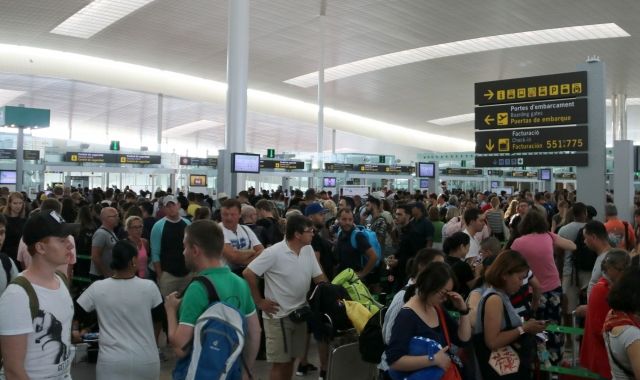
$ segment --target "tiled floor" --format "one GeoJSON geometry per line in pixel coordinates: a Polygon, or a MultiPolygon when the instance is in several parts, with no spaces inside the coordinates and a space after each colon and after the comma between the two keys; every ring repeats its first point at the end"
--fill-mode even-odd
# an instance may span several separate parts
{"type": "MultiPolygon", "coordinates": [[[[85,360],[81,360],[72,366],[72,371],[71,371],[73,380],[93,380],[96,378],[95,373],[96,365],[89,363],[85,360]]],[[[268,380],[269,378],[270,364],[264,361],[257,361],[254,369],[253,380],[268,380]]],[[[174,358],[161,363],[161,371],[160,380],[171,380],[171,373],[175,364],[174,358]]],[[[303,377],[294,376],[295,379],[316,380],[318,377],[318,372],[312,372],[303,377]]],[[[310,361],[317,365],[317,360],[310,359],[312,360],[310,361]]],[[[314,353],[310,353],[310,355],[315,355],[314,353]]]]}

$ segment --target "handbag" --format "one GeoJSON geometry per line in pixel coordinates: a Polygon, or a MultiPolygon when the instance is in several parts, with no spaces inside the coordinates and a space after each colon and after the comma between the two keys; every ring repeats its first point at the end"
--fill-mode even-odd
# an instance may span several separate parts
{"type": "Polygon", "coordinates": [[[300,323],[307,322],[307,321],[311,315],[311,310],[309,306],[304,306],[300,308],[295,310],[289,314],[289,318],[292,322],[296,323],[300,323]]]}
{"type": "MultiPolygon", "coordinates": [[[[452,362],[445,372],[441,379],[442,380],[462,380],[462,378],[456,364],[452,362]]],[[[436,307],[436,311],[437,311],[443,333],[445,337],[446,344],[451,348],[451,341],[449,335],[445,317],[444,313],[440,307],[436,307]]]]}

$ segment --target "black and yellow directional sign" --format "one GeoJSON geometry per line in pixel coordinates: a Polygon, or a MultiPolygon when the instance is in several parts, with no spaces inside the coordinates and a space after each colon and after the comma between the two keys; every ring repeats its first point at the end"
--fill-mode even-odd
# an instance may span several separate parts
{"type": "Polygon", "coordinates": [[[585,126],[573,126],[575,127],[553,128],[537,128],[517,129],[490,131],[475,131],[476,148],[475,152],[479,154],[513,153],[580,151],[588,151],[588,128],[585,126]]]}
{"type": "Polygon", "coordinates": [[[86,163],[101,163],[124,164],[161,164],[161,155],[155,155],[131,154],[128,153],[122,154],[103,153],[84,152],[66,152],[63,160],[67,162],[86,163]]]}
{"type": "Polygon", "coordinates": [[[338,163],[325,163],[323,168],[327,171],[353,171],[354,169],[354,164],[338,163]]]}
{"type": "Polygon", "coordinates": [[[475,84],[475,105],[481,105],[511,103],[553,99],[557,99],[587,96],[587,71],[580,72],[576,72],[530,77],[484,82],[475,84]]]}
{"type": "Polygon", "coordinates": [[[588,166],[588,153],[562,153],[560,154],[542,154],[520,155],[490,155],[476,156],[474,160],[476,167],[506,167],[529,166],[547,166],[551,167],[556,166],[588,166]]]}
{"type": "Polygon", "coordinates": [[[475,107],[475,128],[479,130],[518,128],[541,126],[550,126],[574,124],[586,124],[588,118],[586,98],[578,98],[574,99],[569,99],[519,103],[480,107],[475,107]]]}
{"type": "Polygon", "coordinates": [[[299,170],[304,169],[304,161],[299,161],[277,160],[260,160],[260,169],[272,169],[295,170],[299,170]]]}

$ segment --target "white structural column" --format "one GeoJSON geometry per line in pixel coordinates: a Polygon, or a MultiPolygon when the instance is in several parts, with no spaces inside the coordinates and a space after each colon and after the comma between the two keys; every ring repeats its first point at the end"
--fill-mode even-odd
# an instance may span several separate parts
{"type": "Polygon", "coordinates": [[[614,199],[618,212],[619,217],[623,220],[629,221],[633,221],[633,209],[634,187],[633,183],[634,173],[634,154],[633,141],[627,140],[627,121],[626,98],[626,94],[614,94],[612,98],[612,122],[614,145],[614,175],[613,179],[614,199]]]}
{"type": "Polygon", "coordinates": [[[163,127],[163,109],[164,101],[163,94],[158,94],[157,99],[157,148],[158,152],[161,152],[162,135],[163,127]]]}
{"type": "Polygon", "coordinates": [[[626,140],[627,136],[627,123],[626,100],[626,94],[614,94],[612,98],[612,118],[613,140],[626,140]]]}
{"type": "MultiPolygon", "coordinates": [[[[245,152],[246,148],[245,138],[246,130],[247,95],[249,36],[249,16],[250,4],[249,0],[229,0],[228,5],[228,40],[227,69],[226,126],[226,155],[236,152],[245,152]]],[[[225,181],[218,189],[227,192],[233,199],[240,189],[244,189],[244,176],[236,174],[230,174],[230,180],[225,181]]]]}
{"type": "Polygon", "coordinates": [[[322,0],[319,21],[320,47],[320,52],[318,76],[318,90],[317,94],[318,108],[318,118],[317,147],[317,163],[318,169],[323,170],[324,158],[324,78],[325,62],[324,64],[325,56],[325,36],[324,38],[325,30],[324,20],[326,12],[326,1],[322,0]]]}
{"type": "Polygon", "coordinates": [[[578,65],[578,70],[587,71],[588,123],[588,167],[577,167],[576,171],[577,185],[577,200],[595,208],[597,212],[597,219],[604,220],[606,159],[605,154],[606,146],[605,91],[606,87],[605,80],[605,64],[597,59],[589,59],[586,63],[578,65]]]}

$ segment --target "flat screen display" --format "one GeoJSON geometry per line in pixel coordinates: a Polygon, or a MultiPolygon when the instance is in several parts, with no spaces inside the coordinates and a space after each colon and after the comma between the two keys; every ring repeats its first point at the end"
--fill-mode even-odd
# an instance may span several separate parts
{"type": "Polygon", "coordinates": [[[323,180],[323,187],[336,187],[336,177],[324,177],[323,180]]]}
{"type": "Polygon", "coordinates": [[[429,163],[419,162],[415,165],[417,165],[416,172],[418,177],[435,178],[435,163],[429,163]]]}
{"type": "Polygon", "coordinates": [[[420,189],[427,189],[429,186],[429,180],[427,179],[420,179],[420,189]]]}
{"type": "Polygon", "coordinates": [[[189,182],[190,186],[195,187],[206,187],[207,185],[207,175],[191,174],[189,178],[189,182]]]}
{"type": "Polygon", "coordinates": [[[499,187],[499,182],[497,181],[491,181],[491,188],[494,189],[499,187]]]}
{"type": "Polygon", "coordinates": [[[0,171],[0,184],[16,184],[16,171],[10,170],[4,170],[0,171]]]}
{"type": "Polygon", "coordinates": [[[237,153],[233,153],[231,157],[231,173],[260,173],[260,154],[237,153]]]}
{"type": "Polygon", "coordinates": [[[544,181],[550,181],[551,179],[552,173],[551,169],[547,169],[539,169],[538,175],[538,179],[544,181]]]}

